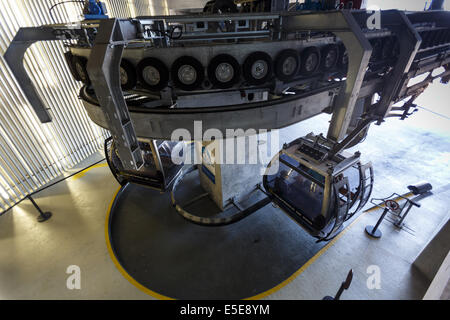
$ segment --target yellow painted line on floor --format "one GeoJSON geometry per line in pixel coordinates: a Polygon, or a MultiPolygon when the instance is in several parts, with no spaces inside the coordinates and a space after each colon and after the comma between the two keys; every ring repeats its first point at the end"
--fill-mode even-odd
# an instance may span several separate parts
{"type": "Polygon", "coordinates": [[[109,165],[106,163],[99,163],[84,170],[71,177],[71,178],[75,180],[81,178],[90,170],[95,168],[106,167],[109,165]]]}
{"type": "Polygon", "coordinates": [[[334,238],[321,249],[311,258],[299,269],[295,272],[288,278],[273,288],[252,297],[243,300],[256,300],[261,299],[274,293],[278,291],[294,280],[296,278],[302,273],[311,265],[323,254],[339,240],[359,219],[364,215],[370,211],[365,211],[361,214],[349,225],[334,238]]]}
{"type": "MultiPolygon", "coordinates": [[[[323,254],[339,240],[351,227],[355,225],[358,220],[367,213],[379,208],[375,207],[367,210],[360,214],[356,219],[334,238],[321,249],[299,269],[288,278],[273,288],[251,297],[242,299],[245,300],[254,300],[261,299],[278,291],[294,280],[319,258],[323,254]]],[[[120,189],[120,186],[115,193],[111,201],[107,212],[105,224],[105,236],[107,248],[110,256],[119,272],[133,285],[143,292],[155,298],[162,300],[175,300],[175,298],[168,297],[151,290],[141,284],[128,274],[117,259],[112,248],[109,235],[109,220],[113,203],[120,189]]]]}
{"type": "Polygon", "coordinates": [[[116,267],[123,276],[132,284],[140,290],[149,295],[155,298],[162,300],[173,300],[175,299],[160,294],[151,290],[137,282],[134,278],[130,276],[117,259],[112,248],[109,235],[109,220],[112,207],[115,199],[117,195],[121,188],[120,186],[116,191],[111,201],[107,212],[105,224],[105,235],[107,248],[108,252],[116,267]]]}
{"type": "MultiPolygon", "coordinates": [[[[275,287],[264,292],[254,296],[246,299],[247,300],[254,300],[261,299],[265,297],[278,291],[294,280],[296,278],[302,273],[312,264],[324,253],[337,242],[339,238],[340,238],[354,225],[355,225],[358,220],[367,213],[375,211],[380,208],[377,205],[366,210],[361,214],[349,225],[340,233],[319,251],[299,269],[294,273],[287,279],[275,287]]],[[[402,199],[402,196],[408,198],[414,194],[410,192],[399,197],[392,199],[397,201],[402,199]]],[[[381,206],[382,207],[386,206],[383,203],[381,206]]]]}

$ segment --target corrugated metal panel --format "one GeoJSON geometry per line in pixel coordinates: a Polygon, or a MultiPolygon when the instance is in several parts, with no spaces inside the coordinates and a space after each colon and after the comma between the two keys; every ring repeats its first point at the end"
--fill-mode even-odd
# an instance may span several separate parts
{"type": "MultiPolygon", "coordinates": [[[[10,42],[20,27],[35,26],[51,23],[75,21],[80,20],[82,4],[74,2],[65,3],[54,7],[50,16],[49,8],[62,0],[1,0],[0,5],[0,211],[4,211],[29,194],[39,188],[100,149],[109,133],[94,124],[88,117],[77,95],[81,84],[73,80],[64,60],[63,54],[66,50],[61,42],[44,42],[33,45],[28,51],[25,57],[25,66],[37,88],[44,103],[49,108],[53,118],[51,123],[44,124],[40,123],[4,61],[3,55],[10,42]]],[[[148,0],[111,0],[106,2],[109,15],[115,17],[125,17],[156,14],[168,14],[167,1],[159,1],[156,7],[148,0]]]]}

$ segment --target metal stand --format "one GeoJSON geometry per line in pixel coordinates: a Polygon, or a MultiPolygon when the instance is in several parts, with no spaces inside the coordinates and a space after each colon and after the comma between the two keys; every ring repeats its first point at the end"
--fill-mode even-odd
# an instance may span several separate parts
{"type": "Polygon", "coordinates": [[[39,222],[43,222],[49,219],[52,215],[52,213],[50,212],[43,212],[31,196],[32,195],[28,195],[27,198],[28,199],[30,200],[34,207],[38,210],[39,214],[38,218],[37,216],[37,221],[39,222]]]}
{"type": "MultiPolygon", "coordinates": [[[[413,205],[417,207],[421,206],[418,202],[414,201],[415,199],[419,200],[418,197],[412,200],[404,196],[397,193],[394,193],[388,197],[379,199],[372,198],[370,202],[374,204],[377,207],[385,209],[382,214],[375,227],[371,226],[365,226],[366,233],[375,238],[380,238],[382,235],[381,231],[377,230],[381,222],[384,218],[386,216],[387,212],[391,212],[398,220],[392,224],[401,230],[405,224],[403,222],[413,205]],[[384,207],[379,204],[375,203],[374,200],[382,200],[384,204],[384,207]],[[405,200],[405,203],[401,205],[398,204],[397,200],[405,200]],[[403,210],[405,212],[402,214],[403,210]]],[[[427,188],[431,189],[431,185],[427,184],[427,188]]],[[[411,186],[407,187],[411,190],[411,186]]]]}
{"type": "Polygon", "coordinates": [[[375,238],[381,238],[382,234],[382,233],[378,228],[380,224],[389,210],[389,209],[390,208],[386,207],[383,212],[381,216],[374,227],[370,225],[366,226],[365,230],[368,235],[375,238]]]}
{"type": "Polygon", "coordinates": [[[342,283],[335,297],[330,296],[326,296],[321,300],[339,300],[343,292],[348,289],[352,281],[353,275],[353,271],[351,268],[347,275],[346,280],[343,282],[342,283]]]}
{"type": "Polygon", "coordinates": [[[410,200],[408,201],[409,205],[406,210],[404,214],[402,215],[398,221],[394,223],[395,226],[401,229],[402,228],[404,223],[403,222],[405,218],[409,212],[413,205],[420,207],[420,204],[410,200]]]}

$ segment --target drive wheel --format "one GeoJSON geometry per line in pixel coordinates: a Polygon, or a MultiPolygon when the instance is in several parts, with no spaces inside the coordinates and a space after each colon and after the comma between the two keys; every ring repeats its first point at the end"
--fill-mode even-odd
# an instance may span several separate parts
{"type": "Polygon", "coordinates": [[[342,43],[339,47],[339,54],[338,63],[338,67],[346,70],[348,65],[349,60],[348,57],[348,53],[344,45],[342,43]]]}
{"type": "Polygon", "coordinates": [[[64,56],[68,65],[69,69],[69,70],[76,81],[81,81],[81,80],[74,64],[74,58],[73,54],[69,51],[68,51],[64,53],[64,56]]]}
{"type": "Polygon", "coordinates": [[[320,54],[319,50],[315,47],[309,47],[304,50],[303,51],[301,55],[301,73],[304,75],[310,75],[317,71],[320,65],[320,54]]]}
{"type": "Polygon", "coordinates": [[[322,55],[321,70],[326,71],[330,70],[335,67],[339,57],[339,51],[337,46],[333,44],[332,44],[325,46],[322,50],[322,52],[321,57],[322,55]]]}
{"type": "Polygon", "coordinates": [[[383,59],[387,59],[391,57],[393,52],[394,44],[394,42],[392,38],[390,36],[388,39],[387,37],[383,43],[383,46],[381,52],[381,58],[383,59]]]}
{"type": "Polygon", "coordinates": [[[181,89],[188,91],[193,90],[197,88],[202,84],[204,77],[204,69],[202,64],[196,59],[192,57],[188,56],[182,56],[176,60],[172,65],[171,72],[172,78],[176,86],[181,89]]]}
{"type": "Polygon", "coordinates": [[[225,89],[231,87],[239,81],[240,77],[240,66],[235,58],[227,54],[220,54],[212,59],[208,67],[208,77],[215,87],[225,89]]]}
{"type": "Polygon", "coordinates": [[[124,91],[133,89],[136,85],[137,81],[136,71],[133,65],[128,61],[124,59],[121,61],[120,68],[120,75],[121,87],[124,91]]]}
{"type": "Polygon", "coordinates": [[[243,65],[244,77],[249,83],[254,85],[258,85],[262,84],[266,82],[271,78],[272,74],[272,65],[273,63],[271,57],[267,53],[261,52],[254,52],[249,55],[245,60],[243,65]]]}
{"type": "Polygon", "coordinates": [[[90,85],[90,80],[87,71],[86,67],[87,65],[87,59],[83,57],[78,56],[74,56],[73,59],[73,65],[78,78],[86,85],[90,85]]]}
{"type": "Polygon", "coordinates": [[[238,12],[237,6],[234,2],[233,0],[215,0],[213,6],[213,13],[219,13],[223,14],[230,13],[234,13],[238,12]]]}
{"type": "Polygon", "coordinates": [[[278,79],[286,82],[294,78],[298,71],[300,67],[300,62],[299,55],[296,50],[291,49],[287,49],[280,52],[277,57],[275,61],[275,73],[278,79]]]}
{"type": "Polygon", "coordinates": [[[154,58],[146,58],[141,60],[137,66],[137,72],[138,78],[142,86],[152,91],[159,91],[166,87],[168,83],[169,79],[169,71],[163,62],[158,59],[154,58]]]}
{"type": "Polygon", "coordinates": [[[381,57],[383,44],[382,43],[381,39],[374,39],[370,41],[370,43],[372,47],[372,54],[370,58],[370,62],[371,60],[372,62],[377,60],[381,57]]]}

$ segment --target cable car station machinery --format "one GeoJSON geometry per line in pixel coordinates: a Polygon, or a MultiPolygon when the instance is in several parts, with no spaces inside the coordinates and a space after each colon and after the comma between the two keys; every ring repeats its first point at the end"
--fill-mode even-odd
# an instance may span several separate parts
{"type": "Polygon", "coordinates": [[[330,239],[341,230],[342,224],[366,203],[372,189],[373,175],[370,165],[361,165],[358,154],[345,155],[345,150],[363,140],[371,123],[381,124],[387,117],[407,118],[415,108],[414,99],[436,78],[448,81],[450,73],[450,14],[444,11],[404,12],[395,10],[380,11],[378,28],[371,27],[374,12],[344,9],[324,11],[295,11],[139,17],[130,19],[102,19],[19,29],[5,54],[5,59],[42,123],[51,121],[51,115],[43,104],[23,66],[23,57],[27,48],[35,41],[68,40],[67,62],[74,78],[83,83],[79,95],[91,120],[111,132],[112,138],[105,143],[107,157],[112,171],[121,183],[136,182],[162,190],[169,189],[182,170],[182,165],[175,166],[166,161],[173,148],[180,148],[179,143],[169,143],[173,130],[184,128],[194,137],[194,121],[202,121],[202,134],[212,128],[218,129],[227,139],[227,129],[279,129],[325,112],[333,115],[326,137],[312,134],[287,144],[272,161],[280,164],[279,172],[265,176],[263,183],[266,193],[273,202],[318,239],[330,239]],[[409,79],[429,72],[428,77],[413,86],[408,86],[409,79]],[[436,76],[432,71],[442,66],[446,69],[436,76]],[[350,171],[356,172],[357,179],[350,179],[350,171]],[[392,106],[405,100],[401,106],[392,106]]]}

